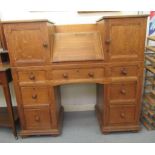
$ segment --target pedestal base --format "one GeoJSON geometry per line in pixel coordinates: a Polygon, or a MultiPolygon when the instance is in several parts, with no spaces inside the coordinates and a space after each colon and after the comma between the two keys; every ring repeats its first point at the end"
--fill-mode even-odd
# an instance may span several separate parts
{"type": "Polygon", "coordinates": [[[102,116],[100,111],[99,110],[97,106],[95,106],[95,109],[99,124],[100,125],[100,129],[103,134],[107,134],[111,132],[119,132],[126,131],[126,132],[128,131],[137,132],[141,129],[140,126],[141,125],[122,125],[108,126],[104,126],[103,121],[103,116],[102,116]]]}
{"type": "Polygon", "coordinates": [[[57,136],[61,134],[62,132],[62,126],[64,113],[64,109],[65,108],[61,107],[60,112],[58,123],[58,128],[56,129],[40,130],[23,130],[18,134],[23,138],[24,138],[28,136],[39,135],[46,135],[57,136]]]}

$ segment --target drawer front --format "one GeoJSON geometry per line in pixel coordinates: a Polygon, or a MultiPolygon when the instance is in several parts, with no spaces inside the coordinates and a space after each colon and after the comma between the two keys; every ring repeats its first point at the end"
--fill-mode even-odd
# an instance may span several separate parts
{"type": "Polygon", "coordinates": [[[46,78],[45,74],[47,73],[44,71],[19,71],[18,73],[18,77],[20,82],[31,82],[40,81],[44,81],[46,78]]]}
{"type": "Polygon", "coordinates": [[[26,126],[26,129],[33,129],[37,130],[38,128],[38,130],[45,129],[50,129],[51,127],[51,122],[50,113],[48,108],[36,108],[34,109],[24,109],[24,113],[26,126]]]}
{"type": "Polygon", "coordinates": [[[125,65],[121,66],[111,67],[111,76],[114,77],[120,77],[133,76],[137,76],[138,74],[138,66],[134,65],[136,66],[123,66],[125,65]]]}
{"type": "Polygon", "coordinates": [[[59,70],[53,70],[52,74],[52,78],[55,80],[62,80],[77,79],[96,79],[103,78],[104,74],[104,69],[100,68],[94,68],[90,69],[75,69],[59,70]]]}
{"type": "Polygon", "coordinates": [[[48,88],[46,87],[21,87],[21,92],[23,104],[24,106],[35,105],[40,105],[38,104],[44,105],[42,104],[46,105],[49,104],[49,95],[48,88]]]}
{"type": "Polygon", "coordinates": [[[132,82],[128,82],[116,83],[110,84],[109,89],[110,89],[109,92],[109,97],[111,102],[119,101],[123,100],[121,101],[125,100],[123,101],[128,100],[133,100],[133,102],[136,98],[137,90],[137,82],[135,81],[130,81],[132,82]]]}
{"type": "Polygon", "coordinates": [[[127,123],[131,123],[135,122],[136,118],[136,107],[134,106],[113,106],[115,107],[110,107],[109,112],[109,123],[112,124],[127,123]]]}

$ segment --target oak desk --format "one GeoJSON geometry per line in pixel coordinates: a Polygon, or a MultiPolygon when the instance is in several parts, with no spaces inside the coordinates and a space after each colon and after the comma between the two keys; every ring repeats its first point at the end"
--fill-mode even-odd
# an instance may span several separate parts
{"type": "Polygon", "coordinates": [[[20,132],[21,136],[33,135],[57,135],[61,133],[61,127],[63,115],[63,108],[61,105],[61,96],[59,86],[64,84],[75,83],[97,83],[97,99],[96,110],[101,130],[104,133],[116,131],[138,131],[140,128],[139,121],[141,109],[141,99],[143,75],[144,63],[144,53],[146,30],[147,15],[133,15],[131,16],[112,16],[104,17],[94,24],[59,25],[55,25],[47,20],[10,21],[6,22],[3,22],[5,36],[9,53],[17,101],[19,112],[22,131],[20,132]]]}

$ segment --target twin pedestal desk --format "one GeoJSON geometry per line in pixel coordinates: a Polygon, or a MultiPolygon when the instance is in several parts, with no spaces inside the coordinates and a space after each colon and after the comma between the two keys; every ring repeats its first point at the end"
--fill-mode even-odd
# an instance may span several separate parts
{"type": "Polygon", "coordinates": [[[137,15],[135,16],[114,16],[104,17],[96,22],[96,24],[66,25],[54,25],[53,23],[46,20],[18,21],[11,21],[3,22],[3,26],[11,63],[11,66],[19,113],[21,126],[21,130],[20,135],[24,137],[30,135],[57,135],[61,133],[61,127],[63,116],[63,108],[61,105],[60,85],[78,83],[97,83],[97,100],[95,108],[101,130],[103,133],[107,133],[117,131],[138,131],[140,128],[139,123],[141,108],[141,101],[144,61],[144,50],[146,31],[147,15],[137,15]]]}

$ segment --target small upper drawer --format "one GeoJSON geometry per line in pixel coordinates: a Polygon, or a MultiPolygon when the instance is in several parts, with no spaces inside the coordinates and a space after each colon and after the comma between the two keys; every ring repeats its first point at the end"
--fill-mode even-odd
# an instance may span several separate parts
{"type": "Polygon", "coordinates": [[[96,79],[103,78],[104,74],[104,69],[100,68],[92,68],[90,69],[74,69],[58,70],[53,70],[52,75],[52,77],[51,78],[55,80],[64,80],[79,79],[96,79]]]}
{"type": "Polygon", "coordinates": [[[21,87],[21,92],[23,103],[24,106],[33,105],[48,105],[49,103],[49,97],[48,88],[46,87],[21,87]]]}
{"type": "Polygon", "coordinates": [[[18,73],[19,81],[24,82],[29,82],[42,81],[46,79],[46,75],[45,77],[46,72],[44,71],[39,71],[41,70],[37,71],[32,71],[34,70],[30,71],[19,71],[18,73]]]}
{"type": "Polygon", "coordinates": [[[138,66],[134,65],[136,66],[119,66],[111,67],[111,76],[114,77],[118,77],[133,76],[137,76],[138,74],[138,66]]]}
{"type": "Polygon", "coordinates": [[[112,106],[114,107],[110,107],[109,112],[109,123],[112,124],[127,123],[131,123],[135,122],[136,113],[136,109],[135,106],[112,106]]]}

